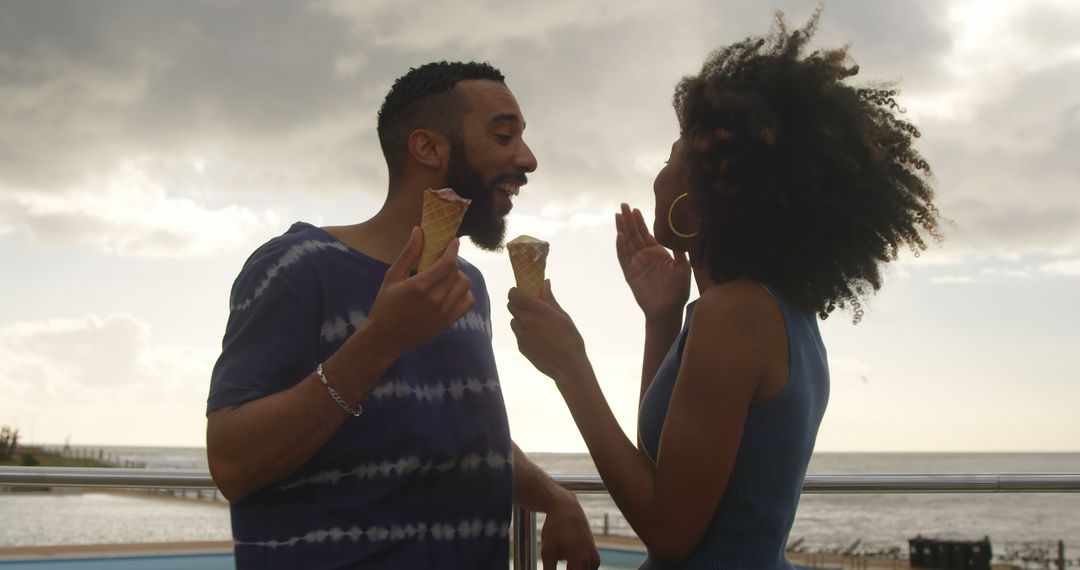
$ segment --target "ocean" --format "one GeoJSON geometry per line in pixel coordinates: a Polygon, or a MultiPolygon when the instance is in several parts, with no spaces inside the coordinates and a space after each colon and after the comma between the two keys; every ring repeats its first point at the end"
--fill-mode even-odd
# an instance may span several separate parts
{"type": "MultiPolygon", "coordinates": [[[[801,550],[835,552],[854,547],[858,552],[907,552],[907,540],[916,536],[971,540],[989,537],[996,554],[1044,549],[1056,551],[1058,541],[1064,541],[1068,559],[1080,560],[1080,494],[911,494],[803,495],[789,542],[799,541],[801,550]]],[[[0,546],[151,542],[231,539],[228,512],[225,503],[176,499],[135,494],[94,491],[90,492],[34,492],[0,493],[0,546]]],[[[810,464],[810,473],[961,473],[1080,472],[1080,453],[1047,454],[987,453],[937,454],[816,453],[810,464]]],[[[115,462],[143,464],[149,468],[206,469],[205,451],[200,448],[102,447],[99,453],[115,462]]],[[[608,495],[582,495],[580,499],[597,533],[606,527],[613,534],[632,533],[608,495]]],[[[596,474],[588,455],[537,453],[530,456],[549,473],[596,474]]]]}

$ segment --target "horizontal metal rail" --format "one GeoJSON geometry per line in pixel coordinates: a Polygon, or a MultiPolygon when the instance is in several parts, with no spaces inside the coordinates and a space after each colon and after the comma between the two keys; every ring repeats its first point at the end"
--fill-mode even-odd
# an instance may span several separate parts
{"type": "MultiPolygon", "coordinates": [[[[1059,493],[1080,492],[1080,473],[987,473],[965,474],[809,474],[804,479],[803,494],[912,493],[1059,493]]],[[[176,489],[217,489],[207,470],[109,468],[33,467],[0,466],[0,486],[25,487],[89,487],[176,489]]],[[[601,479],[594,475],[552,475],[553,479],[568,490],[578,493],[603,493],[607,490],[601,479]]]]}
{"type": "MultiPolygon", "coordinates": [[[[854,473],[850,474],[809,474],[805,476],[802,491],[807,494],[928,493],[1059,493],[1080,492],[1080,473],[993,473],[957,474],[948,473],[916,474],[889,474],[854,473]]],[[[577,475],[552,475],[553,479],[568,490],[579,493],[606,493],[606,488],[599,476],[577,475]]]]}
{"type": "Polygon", "coordinates": [[[27,487],[77,487],[179,489],[218,489],[208,471],[202,470],[115,468],[39,467],[22,467],[0,466],[0,486],[27,487]]]}
{"type": "MultiPolygon", "coordinates": [[[[1080,492],[1080,473],[879,474],[856,473],[852,474],[810,474],[805,477],[802,492],[809,494],[922,493],[1063,493],[1080,492]]],[[[0,487],[52,487],[190,489],[217,489],[208,471],[198,470],[113,468],[39,467],[0,466],[0,487]]],[[[512,561],[514,570],[534,570],[536,566],[536,514],[515,507],[512,561]]],[[[600,477],[593,475],[552,475],[554,481],[572,492],[592,494],[605,493],[606,489],[600,477]]]]}

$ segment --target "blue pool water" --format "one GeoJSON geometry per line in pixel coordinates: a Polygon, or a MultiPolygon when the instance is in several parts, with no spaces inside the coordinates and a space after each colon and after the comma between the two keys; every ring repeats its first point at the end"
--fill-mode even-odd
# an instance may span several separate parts
{"type": "Polygon", "coordinates": [[[103,557],[15,561],[0,561],[0,569],[7,570],[180,570],[234,570],[233,554],[229,553],[214,554],[133,556],[103,557]]]}

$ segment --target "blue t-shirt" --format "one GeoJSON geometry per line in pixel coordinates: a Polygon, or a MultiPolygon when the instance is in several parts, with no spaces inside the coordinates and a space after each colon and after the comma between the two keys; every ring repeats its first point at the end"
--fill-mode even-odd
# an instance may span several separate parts
{"type": "MultiPolygon", "coordinates": [[[[481,272],[460,258],[459,266],[471,279],[476,306],[444,334],[396,359],[362,403],[363,415],[349,418],[310,460],[281,480],[231,505],[237,568],[388,568],[506,568],[509,557],[508,528],[512,505],[512,443],[491,343],[490,302],[481,272]]],[[[389,266],[350,248],[325,231],[305,223],[296,223],[284,234],[261,246],[249,259],[234,283],[222,353],[213,371],[207,412],[278,393],[306,378],[364,322],[389,266]]]]}

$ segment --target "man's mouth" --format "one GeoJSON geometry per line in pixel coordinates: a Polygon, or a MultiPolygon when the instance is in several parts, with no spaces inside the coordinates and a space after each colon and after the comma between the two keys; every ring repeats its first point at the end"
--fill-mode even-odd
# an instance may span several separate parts
{"type": "Polygon", "coordinates": [[[496,189],[504,194],[509,197],[515,196],[519,195],[520,189],[520,184],[513,182],[503,182],[496,185],[496,189]]]}

